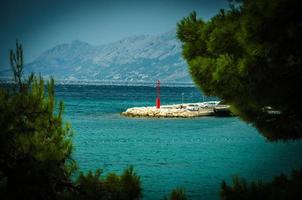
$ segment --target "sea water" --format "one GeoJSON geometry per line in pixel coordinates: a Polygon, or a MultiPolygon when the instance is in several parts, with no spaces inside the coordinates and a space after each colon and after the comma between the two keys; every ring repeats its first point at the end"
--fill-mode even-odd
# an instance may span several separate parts
{"type": "MultiPolygon", "coordinates": [[[[233,175],[239,175],[249,180],[256,180],[261,179],[267,181],[271,180],[275,176],[283,173],[288,175],[294,169],[302,167],[302,141],[278,142],[269,142],[253,127],[234,117],[219,118],[213,117],[205,117],[189,119],[164,119],[130,118],[119,115],[129,107],[142,106],[151,106],[155,104],[156,92],[155,87],[133,86],[74,86],[58,85],[56,89],[56,100],[63,100],[65,104],[65,110],[64,121],[70,122],[75,133],[73,137],[75,149],[73,155],[82,171],[94,170],[101,167],[105,174],[112,171],[120,173],[129,165],[133,165],[138,175],[140,175],[143,187],[143,199],[161,199],[169,194],[171,190],[178,187],[185,188],[189,198],[193,200],[206,199],[219,199],[219,192],[221,181],[226,180],[229,184],[233,175]]],[[[161,100],[162,104],[198,102],[216,99],[205,97],[195,87],[161,87],[161,100]]]]}

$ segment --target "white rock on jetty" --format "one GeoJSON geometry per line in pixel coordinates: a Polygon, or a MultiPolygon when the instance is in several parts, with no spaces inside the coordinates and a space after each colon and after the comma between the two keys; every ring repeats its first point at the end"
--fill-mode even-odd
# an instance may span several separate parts
{"type": "Polygon", "coordinates": [[[205,116],[210,116],[214,114],[214,111],[212,106],[208,106],[204,107],[204,103],[196,103],[192,104],[187,104],[167,105],[163,106],[159,109],[153,106],[154,107],[136,107],[127,109],[126,111],[121,114],[128,117],[150,117],[161,118],[159,117],[168,118],[187,118],[205,116]]]}

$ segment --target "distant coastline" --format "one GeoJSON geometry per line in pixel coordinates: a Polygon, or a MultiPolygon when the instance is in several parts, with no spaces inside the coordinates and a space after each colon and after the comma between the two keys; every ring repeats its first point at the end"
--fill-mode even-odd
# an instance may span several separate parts
{"type": "MultiPolygon", "coordinates": [[[[69,79],[61,80],[57,80],[56,78],[55,85],[100,85],[119,86],[143,86],[154,87],[156,81],[152,82],[136,81],[125,81],[105,80],[67,80],[69,79]]],[[[161,82],[161,86],[164,87],[197,87],[191,82],[161,82]]],[[[10,77],[0,77],[0,84],[8,84],[13,83],[13,79],[10,77]]],[[[43,76],[44,80],[45,78],[46,80],[50,78],[50,76],[43,76]]]]}

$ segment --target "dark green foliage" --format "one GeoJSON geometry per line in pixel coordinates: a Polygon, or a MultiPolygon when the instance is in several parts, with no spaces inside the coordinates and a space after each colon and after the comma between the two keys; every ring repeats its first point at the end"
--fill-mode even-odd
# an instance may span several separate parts
{"type": "Polygon", "coordinates": [[[105,178],[101,177],[101,171],[97,170],[95,173],[89,172],[86,174],[81,173],[75,183],[80,189],[75,193],[73,193],[72,199],[87,200],[85,199],[92,200],[108,200],[106,199],[115,200],[133,200],[140,199],[142,191],[141,186],[140,179],[133,170],[133,167],[130,167],[125,170],[121,176],[119,176],[114,173],[108,174],[105,178]]]}
{"type": "Polygon", "coordinates": [[[186,195],[185,189],[181,188],[176,188],[175,190],[174,188],[170,194],[169,198],[165,197],[164,200],[186,200],[188,199],[186,195]]]}
{"type": "Polygon", "coordinates": [[[139,199],[140,195],[142,190],[140,186],[140,179],[136,174],[134,171],[133,167],[129,167],[129,168],[125,170],[120,179],[120,181],[122,189],[122,193],[124,193],[124,198],[122,199],[139,199]]]}
{"type": "Polygon", "coordinates": [[[170,197],[169,199],[172,200],[187,200],[186,194],[185,190],[181,188],[176,188],[178,189],[175,189],[171,192],[170,197]]]}
{"type": "MultiPolygon", "coordinates": [[[[16,70],[14,70],[15,80],[20,90],[0,88],[0,169],[2,176],[6,181],[6,191],[4,195],[8,198],[29,199],[54,199],[65,190],[63,186],[69,183],[71,174],[76,168],[76,163],[71,159],[72,145],[70,138],[72,133],[68,124],[64,125],[62,121],[63,104],[61,101],[55,115],[54,86],[54,82],[52,78],[47,84],[48,92],[46,96],[44,89],[44,82],[41,78],[31,77],[26,83],[21,82],[22,63],[22,55],[20,60],[17,59],[16,70]]],[[[17,44],[17,58],[22,54],[22,50],[21,46],[17,44]]],[[[15,61],[15,55],[11,50],[11,56],[15,61]]]]}
{"type": "Polygon", "coordinates": [[[23,56],[22,45],[17,42],[16,43],[16,52],[15,52],[12,50],[10,50],[10,61],[11,67],[13,71],[14,77],[15,82],[16,82],[20,87],[22,83],[23,67],[23,63],[24,61],[23,56]]]}
{"type": "Polygon", "coordinates": [[[283,175],[274,178],[274,179],[271,183],[253,182],[249,184],[243,179],[236,177],[233,178],[233,185],[229,186],[224,182],[222,183],[220,195],[223,200],[290,200],[298,200],[302,199],[302,170],[294,170],[290,178],[283,175]]]}
{"type": "Polygon", "coordinates": [[[264,136],[270,140],[302,138],[302,101],[300,97],[302,93],[302,25],[302,17],[301,13],[302,7],[302,0],[246,0],[226,11],[222,10],[208,22],[198,19],[195,12],[178,23],[177,37],[183,42],[183,55],[189,65],[191,74],[195,82],[207,95],[216,96],[227,101],[232,107],[233,111],[246,121],[257,127],[264,136]]]}
{"type": "Polygon", "coordinates": [[[45,85],[42,78],[32,75],[25,81],[22,76],[23,68],[23,59],[22,46],[17,43],[17,48],[16,53],[10,50],[10,58],[15,80],[14,87],[6,86],[0,87],[0,195],[0,199],[83,199],[110,199],[133,200],[141,198],[141,186],[139,177],[134,172],[132,167],[129,168],[120,176],[111,173],[106,179],[102,179],[99,169],[94,173],[90,172],[86,174],[80,173],[79,177],[74,182],[73,178],[78,171],[76,162],[71,157],[73,147],[71,139],[72,135],[72,131],[69,124],[63,123],[63,101],[56,105],[55,96],[54,80],[50,79],[47,83],[45,92],[45,85]]]}

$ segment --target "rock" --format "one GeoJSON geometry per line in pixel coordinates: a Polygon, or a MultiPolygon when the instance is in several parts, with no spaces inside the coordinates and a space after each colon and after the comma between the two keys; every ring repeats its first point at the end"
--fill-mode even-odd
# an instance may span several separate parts
{"type": "Polygon", "coordinates": [[[171,118],[175,118],[179,117],[184,118],[198,117],[205,116],[210,116],[214,114],[214,113],[213,109],[205,108],[201,108],[201,107],[197,110],[195,111],[187,110],[187,105],[189,104],[180,104],[176,105],[169,105],[163,106],[159,109],[155,108],[154,106],[152,107],[135,107],[127,109],[126,111],[121,113],[123,116],[132,117],[146,117],[167,118],[165,117],[171,118]]]}

